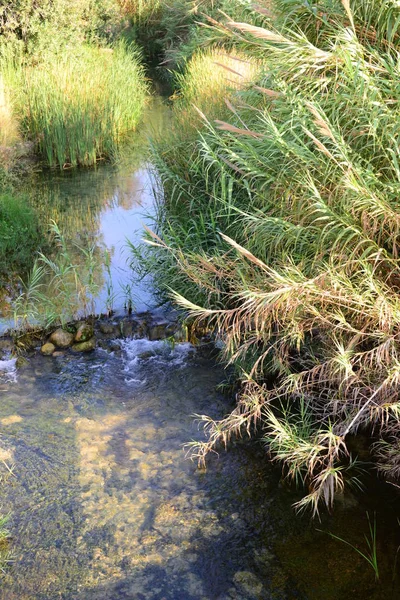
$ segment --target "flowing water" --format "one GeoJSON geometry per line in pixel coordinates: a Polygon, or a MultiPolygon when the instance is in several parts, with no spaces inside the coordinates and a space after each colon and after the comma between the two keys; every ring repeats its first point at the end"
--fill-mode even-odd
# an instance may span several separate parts
{"type": "MultiPolygon", "coordinates": [[[[292,504],[302,496],[281,483],[279,469],[268,463],[262,444],[238,441],[226,452],[211,457],[206,471],[185,457],[184,444],[204,437],[192,415],[204,413],[216,419],[232,408],[232,401],[217,390],[226,375],[215,359],[190,345],[132,339],[116,342],[112,353],[99,349],[84,357],[66,352],[56,357],[41,357],[36,351],[17,372],[15,359],[5,355],[0,362],[0,457],[1,461],[0,514],[10,514],[10,545],[15,561],[0,583],[0,600],[334,600],[338,598],[360,600],[400,599],[396,560],[399,546],[398,501],[388,485],[378,484],[372,476],[364,478],[367,489],[364,495],[349,492],[339,501],[333,516],[323,514],[320,522],[293,513],[292,504]],[[377,527],[377,548],[380,581],[376,581],[371,566],[353,548],[327,535],[329,531],[367,551],[368,514],[377,527]],[[12,476],[5,465],[14,467],[12,476]]],[[[99,295],[94,299],[98,313],[113,299],[113,308],[121,311],[129,293],[139,311],[154,304],[149,282],[133,286],[126,263],[125,235],[134,241],[140,239],[144,211],[151,211],[153,181],[148,167],[139,161],[136,169],[103,167],[93,171],[38,177],[31,191],[33,201],[45,216],[56,219],[69,244],[73,239],[92,240],[99,251],[99,295]]],[[[156,120],[165,109],[160,106],[148,118],[156,120]]],[[[358,439],[356,451],[361,457],[365,451],[358,439]]]]}

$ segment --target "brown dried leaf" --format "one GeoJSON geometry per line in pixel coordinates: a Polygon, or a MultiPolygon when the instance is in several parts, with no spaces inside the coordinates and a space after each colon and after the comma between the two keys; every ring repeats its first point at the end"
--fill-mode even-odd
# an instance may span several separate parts
{"type": "Polygon", "coordinates": [[[219,120],[215,120],[215,121],[218,125],[217,129],[234,133],[241,135],[249,136],[255,138],[263,138],[264,136],[251,130],[243,129],[237,127],[225,122],[219,120]]]}

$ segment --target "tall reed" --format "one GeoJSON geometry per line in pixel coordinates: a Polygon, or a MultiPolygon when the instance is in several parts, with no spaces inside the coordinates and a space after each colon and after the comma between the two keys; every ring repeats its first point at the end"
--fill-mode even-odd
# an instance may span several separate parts
{"type": "Polygon", "coordinates": [[[112,50],[83,46],[59,55],[48,55],[46,61],[35,65],[17,65],[12,86],[23,131],[35,142],[40,153],[50,167],[68,168],[78,165],[89,166],[100,160],[115,157],[124,138],[137,127],[146,100],[147,86],[139,55],[134,47],[119,43],[112,50]]]}
{"type": "Polygon", "coordinates": [[[199,459],[234,436],[252,432],[260,424],[266,425],[268,447],[287,467],[287,473],[299,473],[293,466],[301,458],[300,475],[309,492],[298,508],[310,506],[316,514],[322,502],[330,509],[336,493],[341,493],[354,464],[347,447],[349,437],[362,430],[389,443],[379,446],[379,466],[389,479],[398,477],[399,463],[392,448],[400,446],[400,344],[398,325],[400,312],[399,215],[400,157],[398,143],[399,101],[398,28],[400,9],[389,3],[359,0],[310,3],[280,0],[275,11],[279,19],[269,18],[263,27],[233,20],[224,23],[238,49],[263,64],[263,71],[250,86],[229,96],[228,114],[217,119],[204,108],[204,126],[178,161],[161,145],[154,144],[155,159],[167,191],[166,202],[159,208],[156,236],[150,236],[152,267],[158,270],[160,285],[175,290],[174,300],[196,317],[213,322],[224,343],[226,359],[235,365],[242,385],[235,411],[217,423],[202,414],[209,441],[194,447],[199,459]],[[310,436],[294,435],[293,422],[299,432],[303,401],[314,424],[310,436]]]}

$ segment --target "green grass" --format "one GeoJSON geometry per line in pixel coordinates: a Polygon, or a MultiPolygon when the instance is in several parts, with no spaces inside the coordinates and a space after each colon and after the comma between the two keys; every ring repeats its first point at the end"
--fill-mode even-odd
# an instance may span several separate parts
{"type": "Polygon", "coordinates": [[[27,271],[31,266],[34,254],[43,243],[43,234],[35,212],[29,205],[23,197],[13,195],[12,193],[0,194],[0,284],[8,283],[17,273],[21,274],[27,271]]]}
{"type": "Polygon", "coordinates": [[[62,55],[48,55],[46,60],[36,65],[29,65],[16,61],[14,71],[8,61],[3,61],[6,78],[14,94],[15,109],[25,136],[34,141],[39,152],[48,166],[63,168],[73,167],[78,165],[89,166],[100,160],[115,158],[121,145],[129,134],[137,127],[146,99],[147,87],[138,52],[134,47],[119,43],[112,49],[95,48],[87,46],[78,47],[62,55]]]}
{"type": "MultiPolygon", "coordinates": [[[[210,450],[234,436],[252,432],[274,414],[276,428],[268,431],[274,442],[272,450],[290,469],[296,454],[297,437],[290,448],[280,447],[288,416],[275,408],[283,404],[297,412],[299,403],[304,397],[316,427],[302,464],[306,474],[303,481],[308,493],[301,507],[308,505],[316,512],[322,503],[331,509],[335,494],[342,491],[346,481],[345,465],[351,462],[346,444],[348,436],[361,430],[397,445],[400,439],[400,342],[398,324],[400,314],[399,211],[400,160],[398,140],[399,104],[398,28],[400,8],[376,0],[330,1],[303,3],[281,0],[274,7],[275,18],[266,19],[263,28],[254,27],[254,22],[223,22],[231,44],[264,67],[253,83],[235,91],[227,89],[229,104],[219,104],[219,117],[213,104],[203,107],[203,125],[193,134],[188,108],[187,126],[176,130],[174,149],[156,141],[153,145],[154,159],[167,192],[154,227],[159,238],[148,236],[152,245],[144,260],[157,273],[160,287],[188,312],[213,324],[224,342],[226,360],[235,365],[242,388],[235,411],[217,423],[203,416],[209,439],[195,449],[201,461],[210,450]]],[[[388,479],[398,478],[398,462],[384,445],[379,447],[379,467],[388,479]]]]}

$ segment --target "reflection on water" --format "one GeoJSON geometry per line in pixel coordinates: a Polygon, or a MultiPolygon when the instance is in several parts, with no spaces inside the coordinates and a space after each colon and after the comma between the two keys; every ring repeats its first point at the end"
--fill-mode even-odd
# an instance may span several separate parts
{"type": "MultiPolygon", "coordinates": [[[[127,239],[135,245],[141,240],[146,214],[151,214],[154,202],[155,184],[151,166],[147,161],[148,134],[153,130],[161,129],[169,116],[168,106],[156,97],[148,109],[142,129],[134,136],[117,165],[103,164],[95,169],[47,172],[35,174],[25,185],[28,197],[43,223],[55,222],[67,244],[69,258],[78,269],[78,279],[86,283],[92,276],[95,285],[90,287],[95,296],[86,302],[90,312],[101,313],[111,309],[120,312],[129,299],[137,311],[145,310],[155,303],[148,282],[133,281],[132,271],[126,266],[129,255],[127,248],[127,239]],[[90,260],[75,244],[85,249],[93,248],[90,260]]],[[[9,320],[12,315],[12,306],[2,302],[3,326],[0,318],[0,333],[11,324],[9,320]]],[[[57,251],[53,252],[51,258],[57,261],[57,251]]]]}
{"type": "Polygon", "coordinates": [[[135,244],[141,243],[145,213],[151,213],[154,202],[154,179],[151,172],[151,166],[143,166],[130,173],[105,165],[96,171],[85,171],[41,177],[31,191],[31,200],[44,218],[49,221],[55,221],[67,243],[72,262],[79,265],[82,273],[85,268],[85,255],[74,247],[73,242],[84,248],[95,247],[94,260],[94,271],[99,294],[94,298],[93,311],[98,314],[112,308],[118,311],[123,308],[127,296],[131,295],[136,310],[144,310],[153,303],[148,284],[133,284],[132,273],[127,264],[128,257],[127,240],[135,244]]]}

